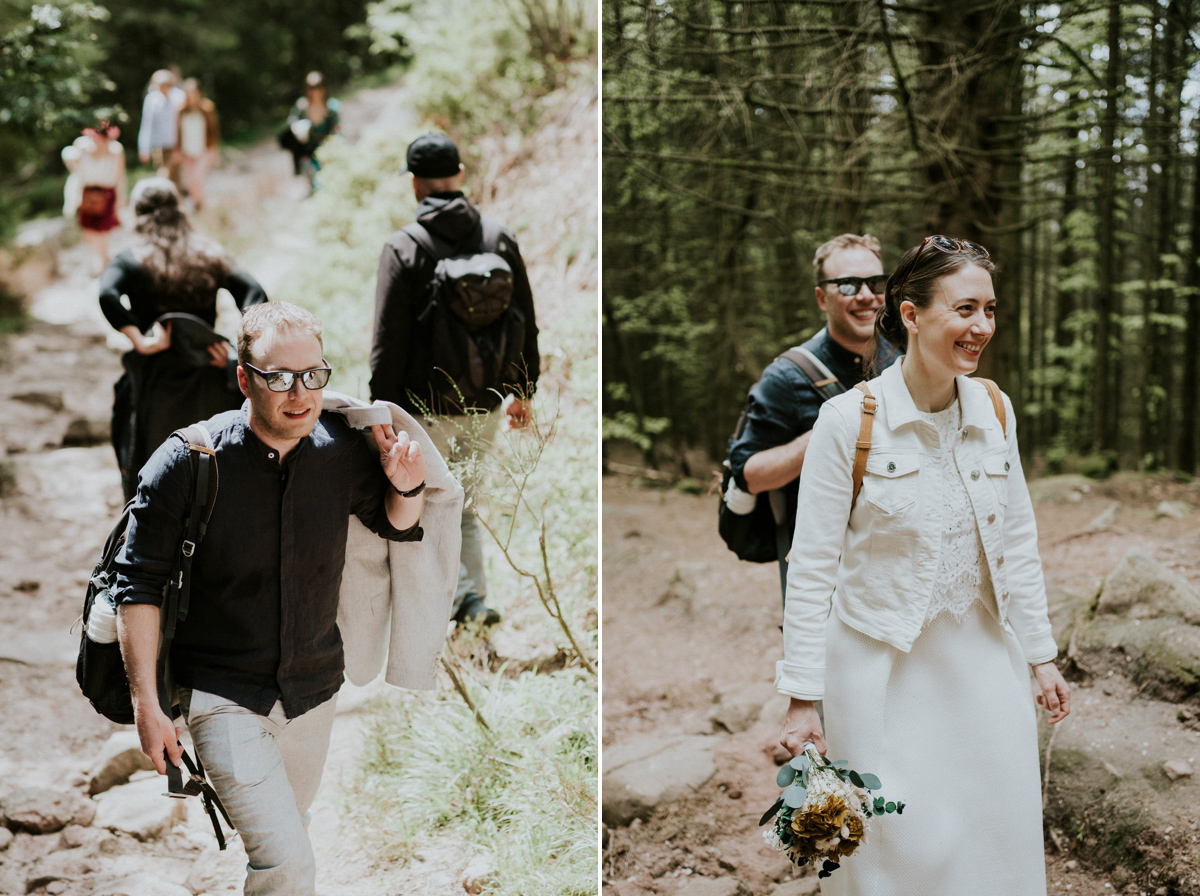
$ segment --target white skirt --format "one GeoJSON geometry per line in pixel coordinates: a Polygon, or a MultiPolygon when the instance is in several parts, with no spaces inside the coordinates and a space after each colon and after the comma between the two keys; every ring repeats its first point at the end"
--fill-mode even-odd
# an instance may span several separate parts
{"type": "Polygon", "coordinates": [[[1046,885],[1036,720],[1029,671],[1014,636],[1006,632],[979,601],[960,624],[945,612],[928,624],[907,654],[850,628],[832,612],[828,624],[825,726],[829,759],[847,759],[850,768],[879,776],[882,786],[877,795],[905,802],[904,813],[875,816],[869,821],[866,840],[821,886],[827,896],[1046,896],[1046,885]]]}

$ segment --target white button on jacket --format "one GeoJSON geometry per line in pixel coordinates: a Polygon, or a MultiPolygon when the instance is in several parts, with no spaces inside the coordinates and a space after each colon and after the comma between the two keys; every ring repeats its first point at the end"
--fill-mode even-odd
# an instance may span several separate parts
{"type": "MultiPolygon", "coordinates": [[[[898,361],[868,385],[878,404],[862,488],[852,511],[852,471],[861,418],[862,393],[854,388],[823,404],[808,447],[800,481],[797,520],[788,573],[784,629],[784,659],[776,665],[776,687],[787,696],[816,700],[824,697],[826,624],[833,604],[841,620],[857,630],[907,653],[921,630],[936,582],[942,539],[942,507],[930,506],[940,491],[929,487],[939,449],[937,430],[920,416],[908,390],[898,361]]],[[[1014,633],[1029,664],[1052,660],[1058,651],[1050,627],[1033,509],[1020,463],[1011,402],[1004,396],[1008,433],[1002,431],[986,387],[961,375],[957,380],[963,428],[954,446],[954,457],[971,502],[995,592],[1000,624],[1014,633]]]]}

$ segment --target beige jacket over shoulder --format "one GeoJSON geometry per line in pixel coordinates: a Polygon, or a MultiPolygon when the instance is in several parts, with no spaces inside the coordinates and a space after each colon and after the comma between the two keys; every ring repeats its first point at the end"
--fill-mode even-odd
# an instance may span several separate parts
{"type": "MultiPolygon", "coordinates": [[[[853,389],[824,403],[814,428],[801,474],[796,525],[788,573],[784,628],[784,659],[777,664],[776,687],[787,696],[816,700],[824,697],[826,624],[832,607],[843,623],[907,653],[920,632],[936,582],[942,539],[942,508],[932,505],[939,490],[924,486],[939,450],[937,430],[920,416],[903,378],[900,361],[867,384],[879,403],[862,488],[852,511],[852,466],[861,422],[862,393],[853,389]]],[[[990,608],[1005,629],[1015,634],[1028,663],[1052,660],[1058,651],[1050,627],[1033,507],[1022,471],[1011,404],[1005,395],[1007,432],[1002,432],[987,389],[962,375],[956,379],[963,418],[953,455],[971,502],[996,600],[990,608]]]]}
{"type": "MultiPolygon", "coordinates": [[[[344,644],[346,678],[355,685],[366,685],[383,671],[388,684],[415,689],[434,688],[436,664],[446,637],[459,567],[463,490],[421,426],[409,414],[391,403],[375,402],[389,410],[395,432],[405,431],[420,444],[425,461],[427,484],[421,522],[425,534],[420,542],[390,542],[375,535],[351,516],[337,620],[344,644]]],[[[370,407],[364,402],[326,389],[323,401],[323,412],[370,407]]],[[[374,446],[374,437],[368,428],[363,435],[374,446]]]]}

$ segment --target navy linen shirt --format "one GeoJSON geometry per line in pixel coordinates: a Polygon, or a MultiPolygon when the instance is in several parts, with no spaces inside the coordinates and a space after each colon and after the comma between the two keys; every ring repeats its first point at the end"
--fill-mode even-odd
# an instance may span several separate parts
{"type": "MultiPolygon", "coordinates": [[[[386,516],[385,496],[389,487],[376,451],[337,414],[323,414],[311,435],[302,440],[281,465],[275,450],[261,442],[248,425],[245,408],[217,415],[206,422],[216,451],[220,487],[206,534],[194,556],[188,617],[177,628],[171,651],[172,673],[176,684],[217,694],[265,716],[279,698],[289,719],[297,716],[333,697],[343,680],[344,655],[336,618],[350,514],[380,536],[393,541],[421,540],[420,525],[397,531],[386,516]]],[[[117,559],[117,603],[162,605],[164,589],[182,539],[185,512],[192,488],[188,447],[174,436],[153,454],[142,471],[125,544],[117,559]]]]}
{"type": "MultiPolygon", "coordinates": [[[[823,399],[800,369],[789,360],[777,358],[765,368],[760,379],[750,390],[746,420],[741,437],[730,446],[729,454],[732,471],[739,488],[747,490],[743,468],[748,459],[756,453],[788,443],[811,429],[815,424],[823,399]]],[[[802,345],[827,367],[846,390],[866,378],[863,369],[863,356],[850,351],[834,340],[824,328],[802,345]]],[[[799,477],[782,487],[787,507],[785,521],[789,536],[794,529],[799,477]]],[[[889,366],[898,355],[888,344],[882,354],[882,368],[889,366]]]]}

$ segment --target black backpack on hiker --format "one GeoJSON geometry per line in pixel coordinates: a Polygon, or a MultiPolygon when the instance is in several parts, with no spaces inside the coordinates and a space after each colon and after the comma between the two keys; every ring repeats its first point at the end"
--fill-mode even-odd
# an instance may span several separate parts
{"type": "MultiPolygon", "coordinates": [[[[727,456],[722,465],[721,498],[718,511],[718,532],[727,545],[741,560],[760,563],[772,562],[778,559],[776,515],[771,505],[771,491],[765,491],[751,497],[755,499],[753,507],[748,513],[736,513],[727,503],[726,498],[731,487],[736,488],[727,449],[727,456]]],[[[785,352],[778,357],[794,364],[822,399],[826,400],[845,391],[846,387],[809,351],[800,345],[785,352]]],[[[750,406],[748,398],[728,443],[729,448],[742,436],[750,406]]]]}
{"type": "Polygon", "coordinates": [[[425,304],[416,319],[429,341],[431,368],[429,382],[445,408],[456,414],[469,410],[491,410],[499,406],[506,392],[529,379],[521,364],[527,323],[521,310],[513,306],[514,276],[511,266],[497,251],[502,235],[499,224],[484,216],[471,235],[456,245],[436,235],[417,222],[402,228],[437,264],[429,286],[425,304]]]}
{"type": "MultiPolygon", "coordinates": [[[[134,715],[130,690],[119,643],[115,638],[115,608],[111,598],[116,582],[115,561],[125,542],[133,498],[124,507],[106,542],[87,585],[82,616],[83,625],[76,669],[77,683],[98,713],[119,724],[134,724],[134,715]],[[106,627],[108,636],[95,641],[97,628],[106,627]]],[[[217,497],[218,471],[210,436],[202,424],[194,424],[171,435],[188,443],[192,485],[184,531],[161,608],[161,639],[156,673],[158,693],[163,711],[172,719],[181,715],[168,680],[167,660],[177,625],[188,617],[193,554],[202,540],[217,497]]],[[[194,762],[185,749],[182,756],[190,777],[184,783],[180,771],[167,761],[168,796],[202,795],[222,851],[227,844],[215,814],[217,810],[232,828],[226,811],[206,779],[198,758],[194,762]]]]}

